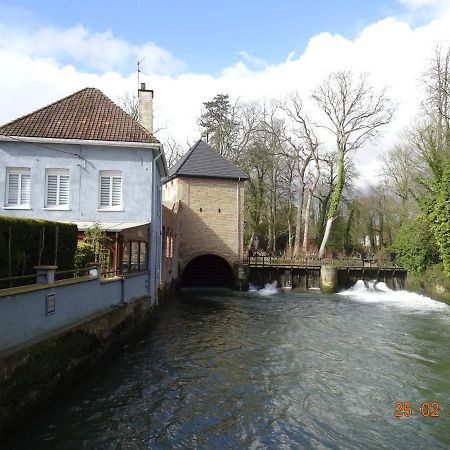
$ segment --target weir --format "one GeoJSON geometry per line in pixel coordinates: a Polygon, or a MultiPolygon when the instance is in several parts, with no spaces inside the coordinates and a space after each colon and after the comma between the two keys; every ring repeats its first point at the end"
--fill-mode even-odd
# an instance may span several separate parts
{"type": "Polygon", "coordinates": [[[407,272],[405,268],[384,266],[378,267],[372,262],[369,267],[361,264],[360,260],[345,259],[341,260],[293,259],[276,258],[256,255],[248,258],[248,282],[253,285],[261,287],[268,283],[272,283],[276,281],[278,286],[282,288],[305,289],[320,287],[321,272],[331,269],[336,271],[336,277],[334,291],[349,289],[359,280],[370,281],[383,281],[391,290],[401,290],[405,288],[407,272]]]}

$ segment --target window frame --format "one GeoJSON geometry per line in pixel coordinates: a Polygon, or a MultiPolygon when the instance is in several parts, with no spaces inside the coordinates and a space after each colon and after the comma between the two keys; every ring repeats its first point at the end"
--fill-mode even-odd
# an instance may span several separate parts
{"type": "Polygon", "coordinates": [[[66,168],[47,168],[45,171],[45,188],[44,209],[49,210],[70,210],[70,170],[66,168]],[[49,175],[57,175],[57,188],[56,199],[57,203],[54,205],[48,205],[48,179],[49,175]],[[60,184],[61,176],[68,176],[68,190],[67,195],[68,199],[66,204],[60,204],[60,184]]]}
{"type": "Polygon", "coordinates": [[[23,210],[31,209],[31,168],[27,167],[6,167],[6,184],[4,204],[4,209],[25,209],[23,210]],[[9,203],[10,185],[10,175],[19,175],[18,184],[17,199],[17,203],[9,203]],[[22,191],[22,175],[29,175],[29,199],[28,203],[21,203],[22,191]]]}
{"type": "Polygon", "coordinates": [[[98,183],[98,206],[97,211],[123,211],[123,172],[120,170],[99,170],[98,183]],[[109,205],[101,205],[101,188],[102,178],[107,178],[107,176],[110,180],[109,205]],[[120,177],[121,181],[120,192],[120,205],[112,205],[113,189],[113,177],[120,177]]]}

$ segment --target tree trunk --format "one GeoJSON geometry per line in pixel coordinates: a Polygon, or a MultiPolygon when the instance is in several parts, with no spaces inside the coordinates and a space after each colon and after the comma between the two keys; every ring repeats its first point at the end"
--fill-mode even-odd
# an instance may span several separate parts
{"type": "Polygon", "coordinates": [[[310,190],[309,189],[305,210],[305,217],[303,241],[303,252],[306,256],[307,250],[308,235],[309,229],[309,218],[311,206],[312,191],[310,190]]]}
{"type": "Polygon", "coordinates": [[[320,171],[317,159],[316,162],[316,174],[311,185],[308,190],[308,195],[305,210],[304,220],[305,222],[304,228],[303,243],[303,252],[306,256],[307,249],[309,226],[310,213],[312,201],[312,197],[317,185],[319,179],[320,171]]]}
{"type": "Polygon", "coordinates": [[[304,167],[300,173],[299,188],[300,186],[299,193],[299,201],[297,209],[296,220],[296,226],[294,246],[293,255],[298,257],[300,253],[301,237],[301,228],[303,211],[304,197],[304,186],[305,188],[304,179],[305,175],[306,167],[304,167]]]}
{"type": "Polygon", "coordinates": [[[344,159],[345,155],[342,150],[339,155],[338,171],[336,184],[332,194],[329,206],[327,217],[328,217],[327,221],[324,235],[319,251],[319,258],[322,258],[324,253],[331,229],[332,224],[335,218],[341,198],[342,192],[344,185],[345,178],[344,167],[344,159]]]}
{"type": "Polygon", "coordinates": [[[328,218],[327,221],[324,235],[319,251],[318,257],[321,258],[322,258],[325,251],[325,248],[330,234],[332,223],[334,219],[335,218],[328,218]]]}

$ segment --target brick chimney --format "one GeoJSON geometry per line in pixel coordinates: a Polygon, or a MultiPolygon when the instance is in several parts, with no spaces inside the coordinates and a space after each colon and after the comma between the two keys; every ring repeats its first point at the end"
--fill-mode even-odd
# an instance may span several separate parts
{"type": "Polygon", "coordinates": [[[139,109],[139,123],[151,133],[153,133],[153,90],[147,90],[145,84],[146,83],[141,83],[141,87],[138,91],[139,109]]]}

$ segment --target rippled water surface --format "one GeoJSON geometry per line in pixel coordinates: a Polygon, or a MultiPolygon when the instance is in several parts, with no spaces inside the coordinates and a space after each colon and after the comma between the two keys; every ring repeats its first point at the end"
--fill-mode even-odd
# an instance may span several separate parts
{"type": "Polygon", "coordinates": [[[316,292],[260,295],[256,293],[189,293],[163,310],[152,334],[136,345],[127,348],[103,369],[84,379],[70,392],[61,396],[45,409],[36,412],[35,418],[7,443],[5,448],[60,449],[102,448],[109,449],[172,448],[341,448],[349,449],[410,448],[449,448],[450,441],[450,307],[410,293],[364,292],[360,289],[340,295],[324,296],[316,292]],[[423,417],[419,410],[423,401],[440,403],[439,417],[423,417]],[[411,417],[394,418],[395,404],[411,400],[413,412],[411,417]]]}

